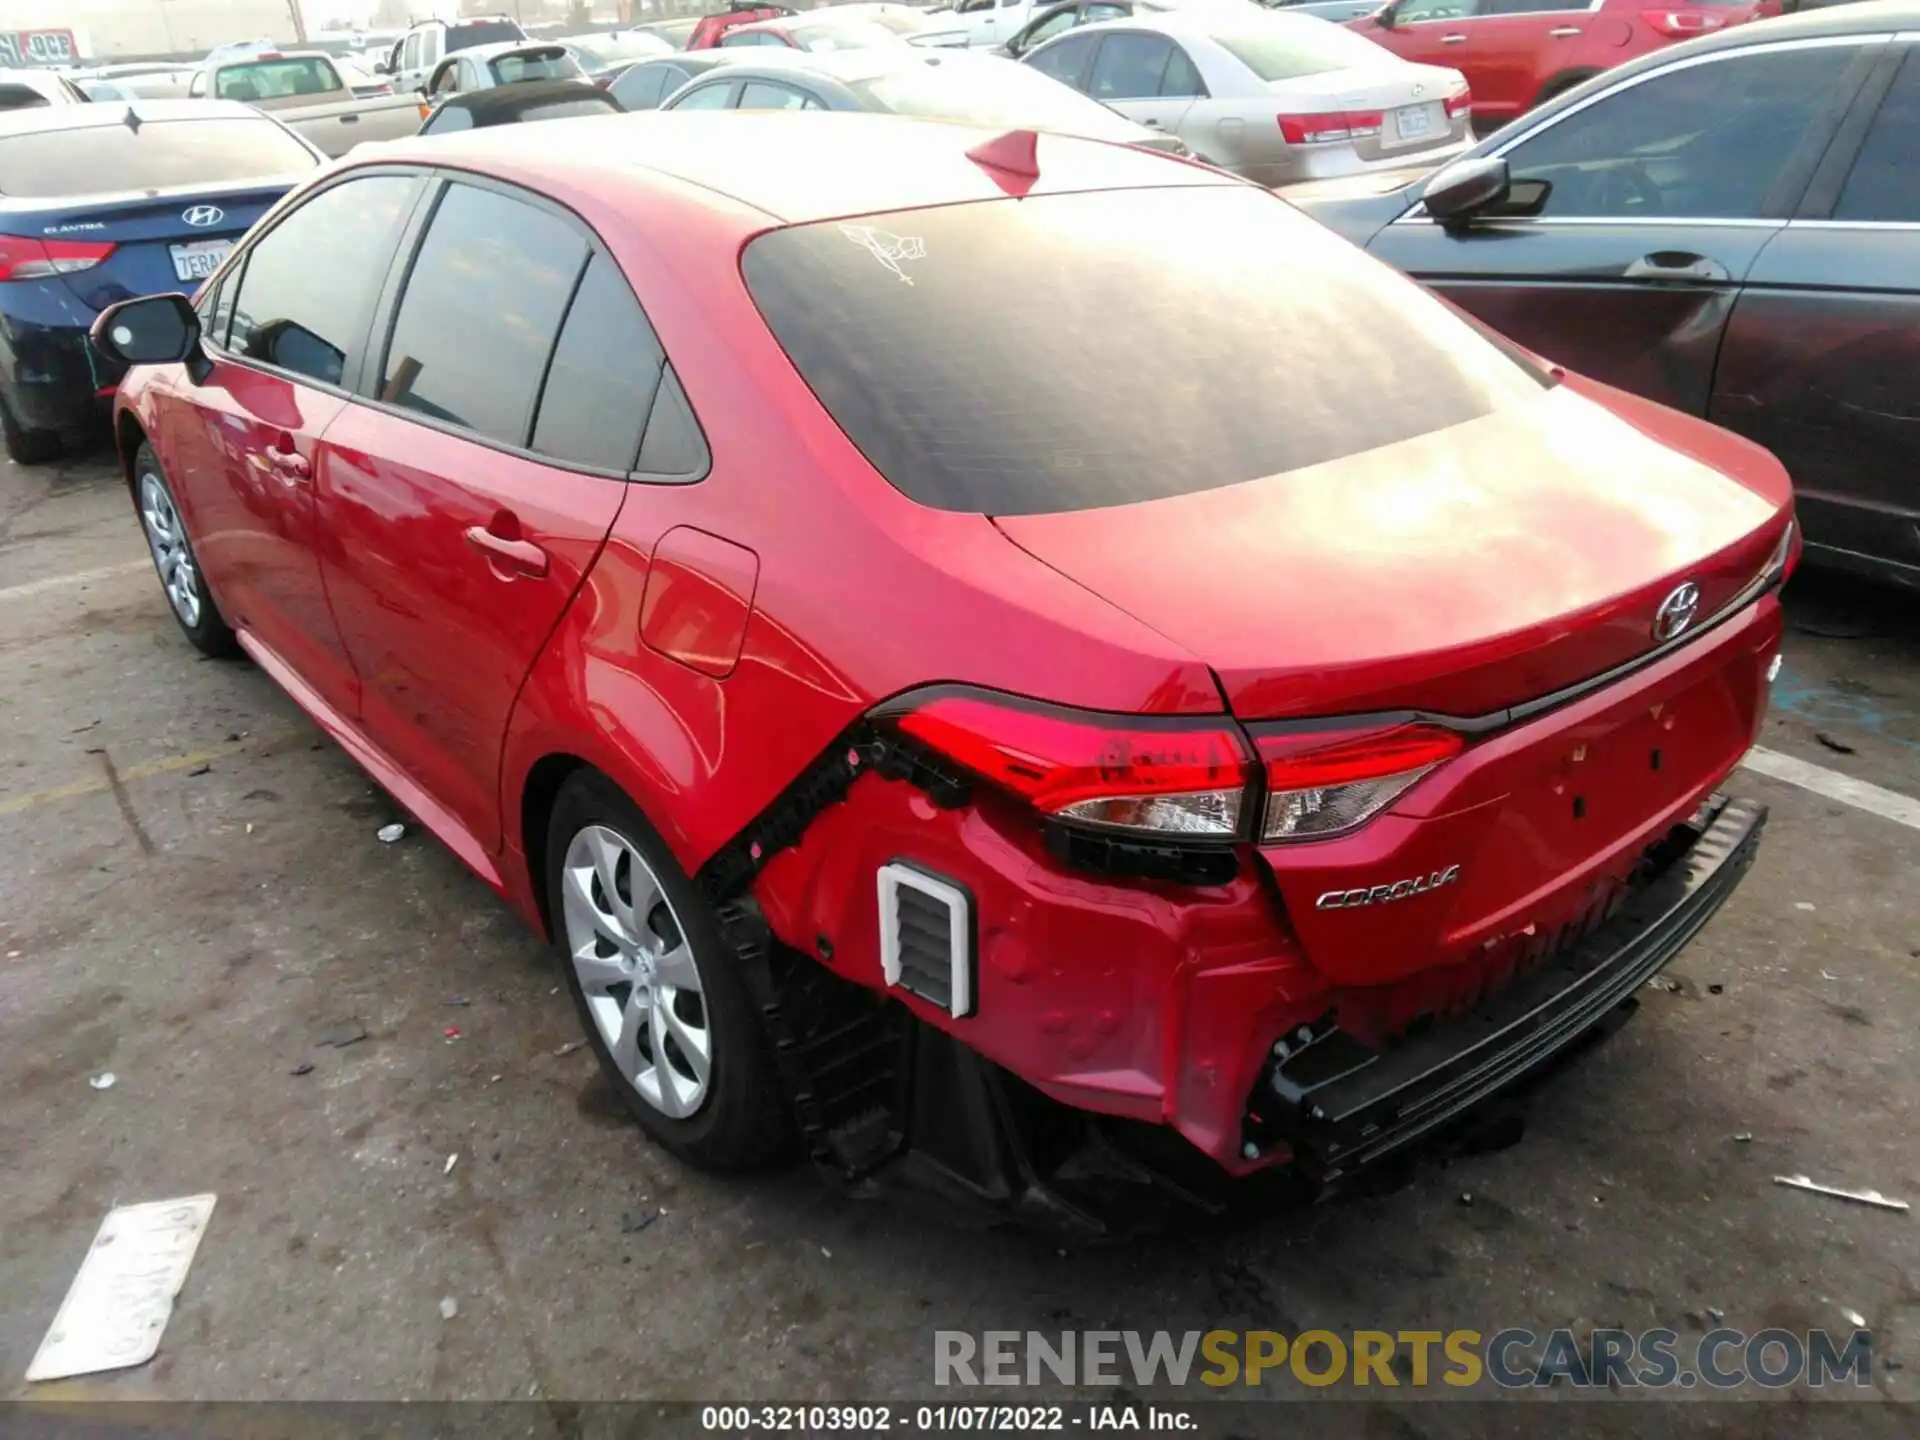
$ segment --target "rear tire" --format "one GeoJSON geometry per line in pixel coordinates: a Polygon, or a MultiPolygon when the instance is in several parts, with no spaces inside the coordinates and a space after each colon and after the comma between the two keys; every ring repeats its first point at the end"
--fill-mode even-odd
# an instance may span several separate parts
{"type": "Polygon", "coordinates": [[[544,880],[558,958],[589,1042],[617,1096],[652,1140],[700,1168],[729,1172],[761,1167],[786,1157],[793,1148],[792,1106],[776,1080],[760,1016],[723,940],[717,918],[638,807],[603,774],[581,769],[562,785],[549,822],[544,880]]]}
{"type": "Polygon", "coordinates": [[[60,457],[63,448],[59,436],[55,431],[30,429],[20,425],[10,408],[0,402],[0,433],[8,457],[17,464],[28,465],[47,463],[60,457]]]}
{"type": "Polygon", "coordinates": [[[217,659],[238,654],[238,640],[222,615],[209,590],[169,484],[150,444],[143,443],[135,456],[133,487],[135,502],[153,561],[174,618],[191,644],[203,654],[217,659]]]}

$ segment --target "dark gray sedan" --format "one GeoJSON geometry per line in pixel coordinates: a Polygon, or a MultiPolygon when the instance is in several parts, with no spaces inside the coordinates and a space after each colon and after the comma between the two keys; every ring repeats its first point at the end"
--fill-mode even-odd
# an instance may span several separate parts
{"type": "Polygon", "coordinates": [[[1920,163],[1920,2],[1889,0],[1823,9],[1735,28],[1643,57],[1600,75],[1506,127],[1436,174],[1373,175],[1287,191],[1288,199],[1524,345],[1589,376],[1710,420],[1770,448],[1792,472],[1810,557],[1920,587],[1920,163]]]}
{"type": "Polygon", "coordinates": [[[813,109],[881,112],[962,122],[988,128],[1019,128],[1124,143],[1178,155],[1191,153],[1179,139],[1146,129],[1069,87],[1012,60],[954,50],[904,47],[831,53],[769,52],[709,71],[668,98],[661,109],[813,109]]]}

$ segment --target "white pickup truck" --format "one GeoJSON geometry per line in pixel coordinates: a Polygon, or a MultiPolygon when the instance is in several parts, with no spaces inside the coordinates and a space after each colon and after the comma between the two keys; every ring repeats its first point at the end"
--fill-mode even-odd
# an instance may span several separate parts
{"type": "Polygon", "coordinates": [[[360,143],[392,140],[416,133],[422,120],[417,96],[392,94],[357,96],[329,56],[317,51],[268,51],[230,56],[211,63],[195,74],[188,95],[241,101],[266,112],[310,141],[330,157],[339,157],[360,143]]]}

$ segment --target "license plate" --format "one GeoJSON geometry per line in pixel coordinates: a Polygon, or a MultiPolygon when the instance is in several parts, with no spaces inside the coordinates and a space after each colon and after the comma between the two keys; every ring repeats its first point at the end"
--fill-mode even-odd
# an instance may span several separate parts
{"type": "Polygon", "coordinates": [[[203,280],[211,275],[225,259],[233,247],[232,240],[220,239],[174,244],[169,247],[177,279],[183,282],[203,280]]]}
{"type": "Polygon", "coordinates": [[[1433,127],[1433,118],[1429,107],[1424,104],[1397,109],[1394,113],[1396,133],[1400,139],[1412,139],[1430,134],[1433,127]]]}

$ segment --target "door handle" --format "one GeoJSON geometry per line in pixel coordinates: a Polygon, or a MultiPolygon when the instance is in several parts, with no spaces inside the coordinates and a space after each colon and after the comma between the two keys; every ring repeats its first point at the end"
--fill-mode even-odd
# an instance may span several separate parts
{"type": "Polygon", "coordinates": [[[1141,119],[1140,123],[1151,128],[1162,128],[1162,121],[1149,117],[1141,119]]]}
{"type": "Polygon", "coordinates": [[[1692,252],[1664,251],[1649,254],[1628,264],[1621,273],[1627,279],[1703,283],[1723,283],[1730,280],[1730,273],[1724,265],[1707,257],[1692,252]]]}
{"type": "Polygon", "coordinates": [[[1582,33],[1581,27],[1575,26],[1564,26],[1551,29],[1547,32],[1550,37],[1559,38],[1564,38],[1576,36],[1582,33]]]}
{"type": "Polygon", "coordinates": [[[345,114],[340,117],[341,124],[358,124],[360,117],[358,114],[345,114]]]}
{"type": "Polygon", "coordinates": [[[1440,43],[1448,45],[1466,43],[1469,37],[1463,34],[1455,34],[1451,35],[1441,36],[1440,43]]]}
{"type": "Polygon", "coordinates": [[[303,481],[311,478],[312,470],[310,461],[295,448],[291,436],[281,435],[266,452],[266,458],[270,467],[289,483],[303,481]]]}
{"type": "MultiPolygon", "coordinates": [[[[465,530],[465,538],[470,545],[487,556],[490,565],[497,577],[508,580],[521,576],[536,578],[545,576],[549,566],[548,555],[540,547],[518,536],[498,534],[494,527],[474,525],[465,530]]],[[[494,525],[502,528],[502,517],[496,517],[494,525]]],[[[516,520],[511,527],[517,532],[518,525],[516,520]]]]}

